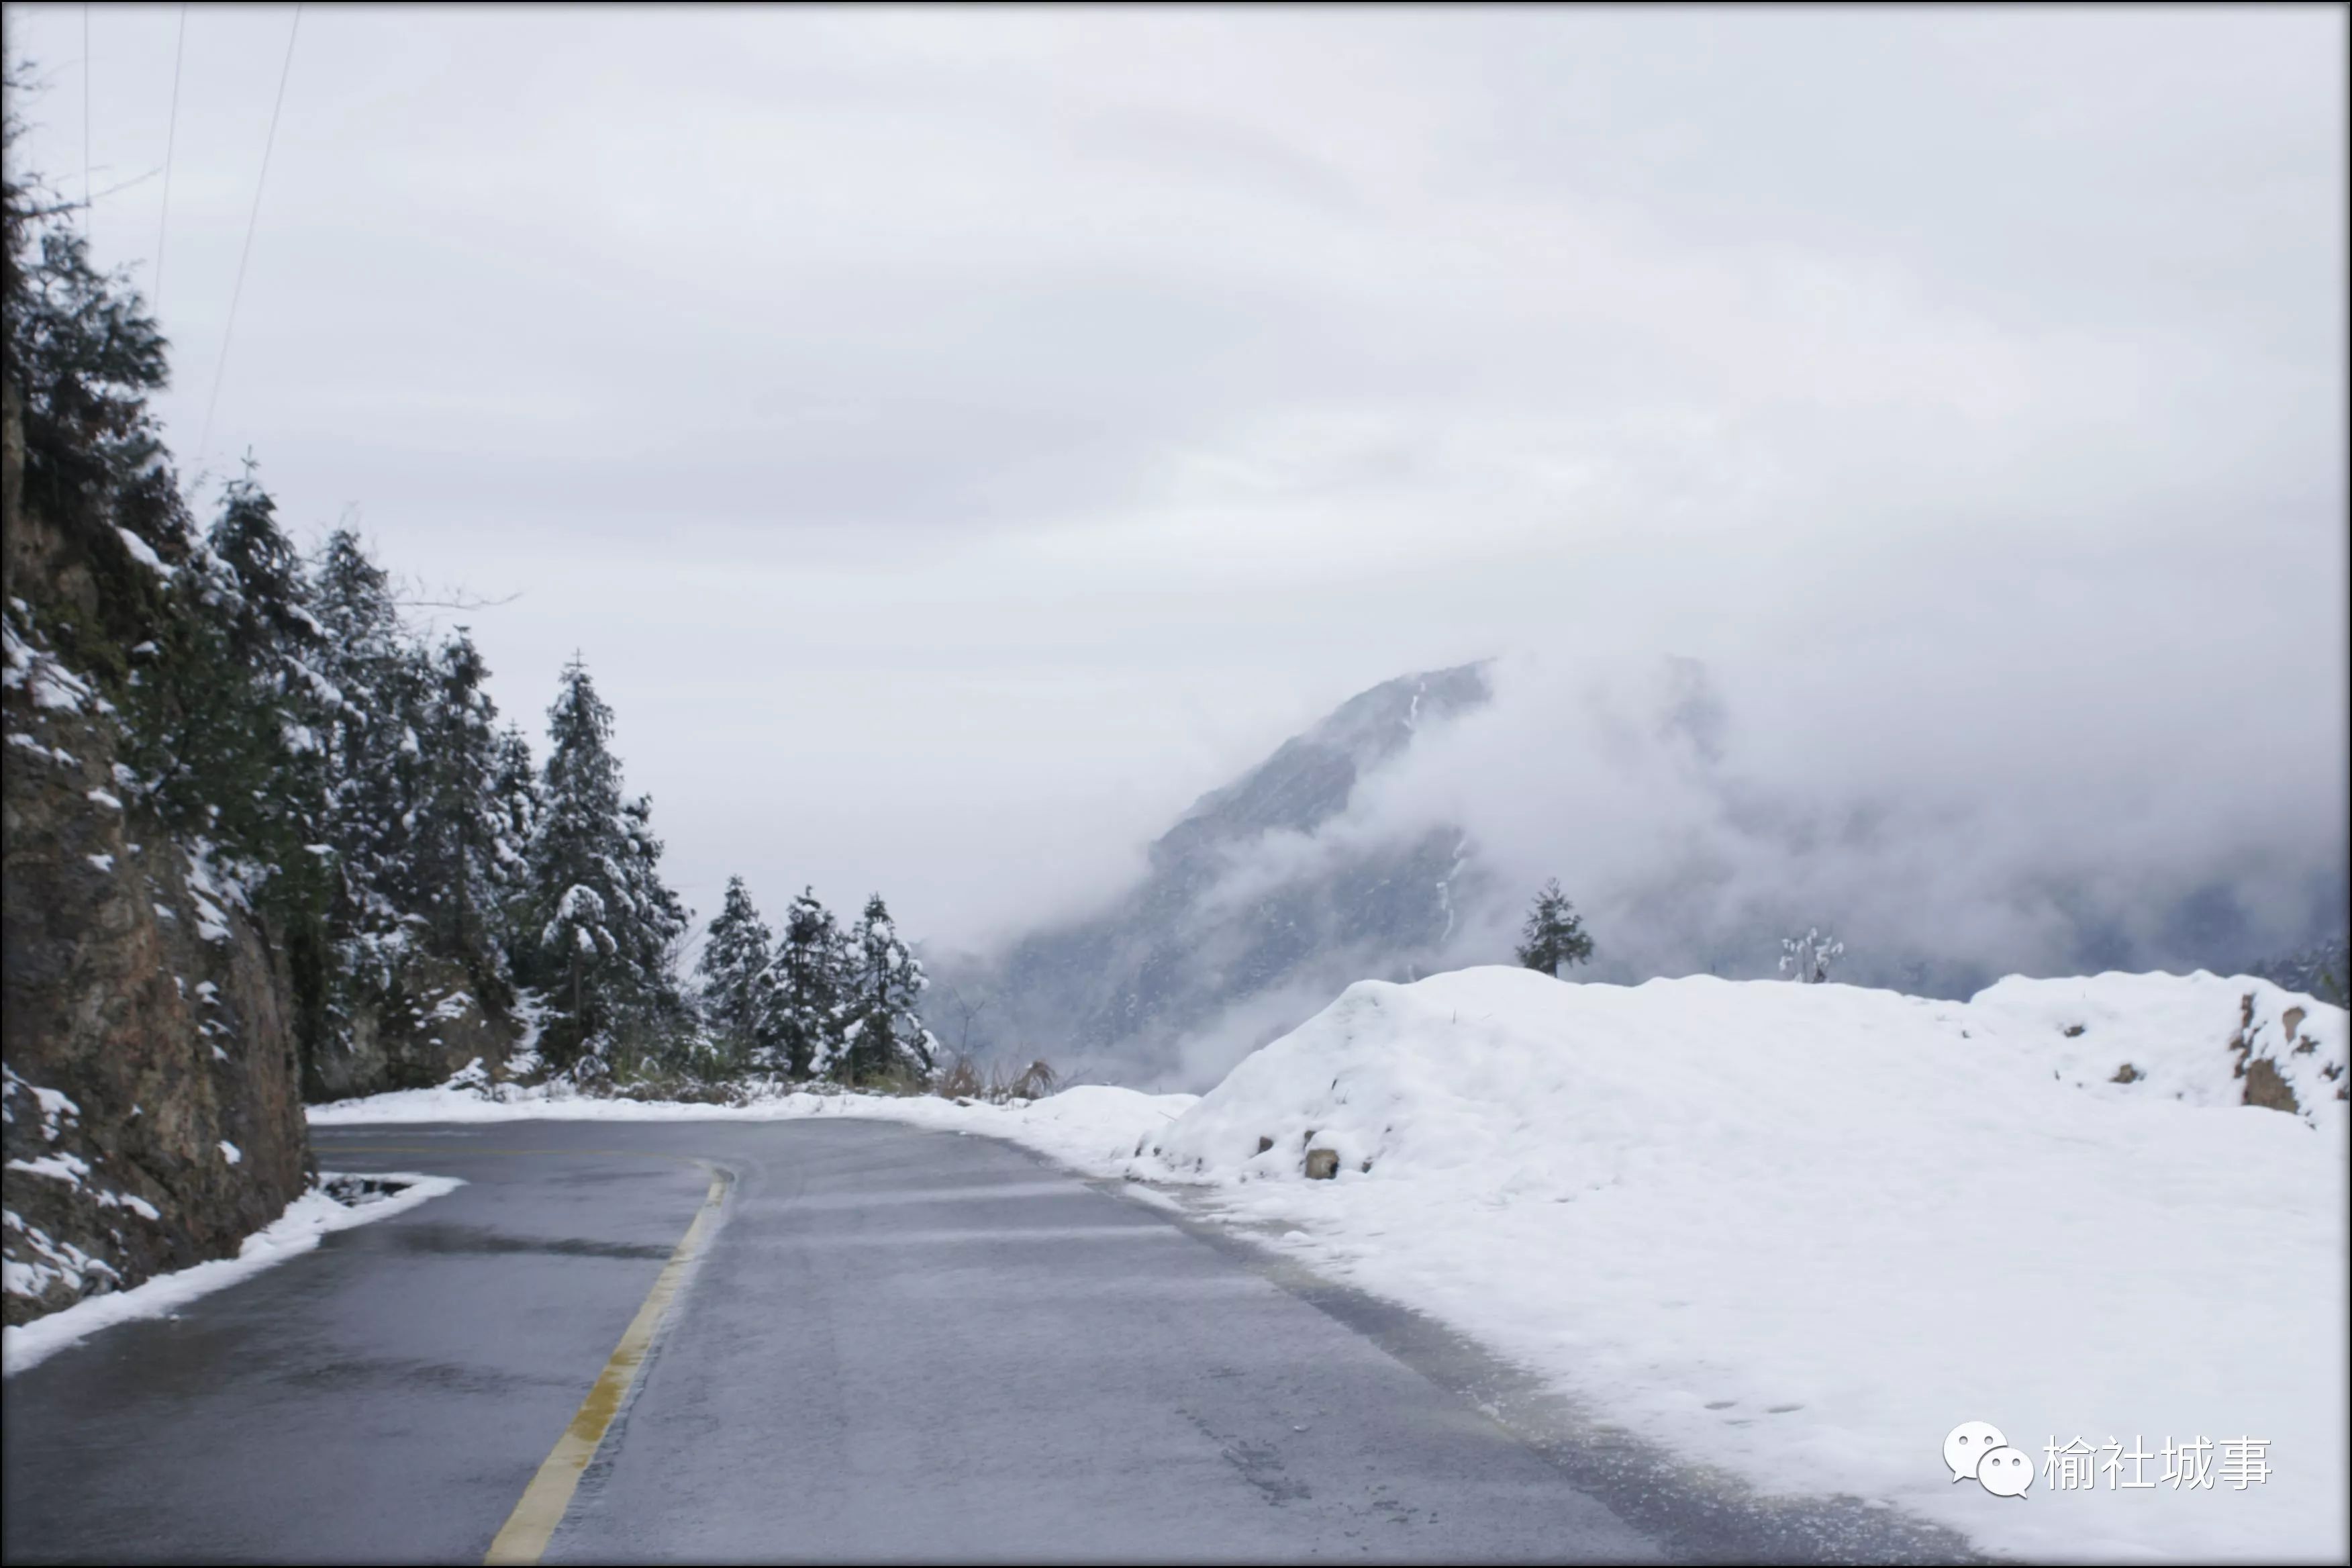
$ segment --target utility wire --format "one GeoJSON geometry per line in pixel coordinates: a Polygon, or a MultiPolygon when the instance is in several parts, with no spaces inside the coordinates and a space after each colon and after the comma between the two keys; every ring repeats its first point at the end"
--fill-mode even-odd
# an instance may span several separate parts
{"type": "Polygon", "coordinates": [[[151,317],[159,316],[173,160],[176,132],[176,110],[180,89],[182,59],[184,53],[186,6],[184,0],[180,9],[175,46],[174,74],[167,131],[166,162],[163,170],[163,208],[159,217],[154,275],[150,292],[149,311],[151,317]]]}
{"type": "Polygon", "coordinates": [[[197,448],[201,463],[209,450],[208,440],[226,370],[238,302],[240,299],[267,175],[299,28],[300,5],[296,4],[285,57],[251,213],[233,290],[221,354],[216,364],[215,380],[197,448]]]}
{"type": "Polygon", "coordinates": [[[90,151],[90,8],[87,0],[82,5],[82,73],[83,77],[82,112],[82,145],[85,195],[82,224],[86,248],[90,242],[93,210],[90,151]]]}

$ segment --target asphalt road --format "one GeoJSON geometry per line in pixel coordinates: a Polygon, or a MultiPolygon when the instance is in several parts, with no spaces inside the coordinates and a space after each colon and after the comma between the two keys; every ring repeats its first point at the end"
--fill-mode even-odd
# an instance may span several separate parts
{"type": "MultiPolygon", "coordinates": [[[[1645,1560],[1773,1552],[1767,1537],[1707,1536],[1706,1500],[1523,1440],[1389,1347],[1362,1301],[1283,1283],[1280,1269],[1006,1144],[851,1120],[768,1123],[518,1123],[466,1129],[320,1129],[322,1168],[457,1174],[468,1184],[407,1213],[327,1237],[320,1248],[183,1309],[175,1320],[118,1326],[6,1383],[4,1552],[8,1561],[479,1561],[534,1482],[722,1172],[727,1194],[637,1377],[544,1545],[544,1562],[638,1560],[1645,1560]]],[[[1901,1555],[1844,1540],[1830,1554],[1901,1555]]]]}

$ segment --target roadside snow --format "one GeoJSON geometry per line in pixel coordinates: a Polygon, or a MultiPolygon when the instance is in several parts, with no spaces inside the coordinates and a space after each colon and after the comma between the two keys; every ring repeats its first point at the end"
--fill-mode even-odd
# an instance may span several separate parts
{"type": "Polygon", "coordinates": [[[892,1121],[939,1131],[985,1134],[1016,1142],[1096,1174],[1120,1174],[1140,1137],[1164,1130],[1200,1099],[1190,1094],[1146,1095],[1120,1088],[1082,1085],[1037,1101],[961,1103],[929,1096],[896,1097],[849,1093],[788,1092],[753,1099],[741,1106],[645,1101],[580,1095],[562,1087],[520,1089],[508,1085],[486,1093],[477,1063],[436,1089],[400,1091],[309,1107],[310,1126],[495,1122],[526,1120],[661,1121],[779,1121],[834,1116],[892,1121]]]}
{"type": "Polygon", "coordinates": [[[1137,1162],[1139,1173],[1214,1186],[1223,1215],[1299,1227],[1288,1243],[1324,1269],[1457,1325],[1649,1437],[1778,1492],[1842,1491],[1887,1500],[1963,1531],[1989,1548],[2043,1560],[2289,1560],[2345,1554],[2347,1173],[2346,1014],[2255,981],[2157,975],[2004,982],[1963,1005],[1843,986],[1686,978],[1629,987],[1565,984],[1524,970],[1475,969],[1403,986],[1360,984],[1301,1029],[1252,1056],[1137,1162]],[[2053,1490],[2045,1473],[2023,1500],[1954,1482],[1937,1457],[1945,1434],[1964,1420],[1990,1421],[2041,1467],[2052,1445],[2147,1449],[2145,1479],[2158,1479],[2166,1441],[2267,1439],[2268,1480],[2237,1488],[2123,1489],[2094,1468],[2092,1490],[2053,1490]],[[2306,1114],[2243,1107],[2234,1071],[2247,1016],[2264,1028],[2306,1114]],[[1339,1154],[1337,1180],[1303,1177],[1307,1146],[1339,1154]]]}
{"type": "Polygon", "coordinates": [[[803,1093],[726,1108],[440,1089],[313,1108],[313,1124],[566,1119],[673,1120],[868,1116],[1020,1142],[1097,1176],[1126,1175],[1187,1193],[1192,1212],[1252,1227],[1311,1267],[1451,1323],[1650,1440],[1772,1492],[1878,1499],[1963,1531],[1986,1549],[2042,1560],[2342,1560],[2347,1549],[2347,1022],[2344,1011],[2253,979],[2146,974],[2000,983],[1964,1004],[1843,986],[1689,978],[1624,987],[1565,984],[1524,970],[1490,968],[1351,988],[1316,1018],[1246,1059],[1206,1098],[1088,1087],[1013,1107],[803,1093]],[[1963,1421],[1991,1422],[2037,1465],[2023,1500],[1953,1481],[1939,1455],[1946,1434],[1963,1421]],[[2210,1486],[2166,1485],[2164,1446],[2211,1442],[2210,1486]],[[2077,1437],[2095,1454],[2090,1489],[2057,1490],[2044,1459],[2077,1437]],[[2220,1465],[2220,1444],[2258,1438],[2268,1478],[2238,1488],[2220,1465]],[[2261,1062],[2295,1099],[2293,1114],[2242,1103],[2261,1062]],[[1339,1156],[1335,1180],[1305,1177],[1309,1147],[1339,1156]]]}
{"type": "MultiPolygon", "coordinates": [[[[92,1297],[29,1323],[0,1330],[0,1375],[14,1376],[93,1333],[123,1321],[168,1316],[181,1306],[250,1277],[283,1260],[315,1247],[323,1235],[391,1216],[455,1190],[462,1181],[444,1176],[370,1173],[370,1182],[408,1184],[401,1192],[348,1206],[317,1187],[298,1197],[277,1221],[244,1239],[237,1258],[206,1262],[155,1277],[130,1289],[92,1297]]],[[[321,1184],[339,1179],[332,1173],[321,1173],[321,1184]]]]}

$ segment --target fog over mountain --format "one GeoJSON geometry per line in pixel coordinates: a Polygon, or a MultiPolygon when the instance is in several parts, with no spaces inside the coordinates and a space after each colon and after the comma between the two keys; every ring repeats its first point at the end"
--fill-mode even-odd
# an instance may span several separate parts
{"type": "Polygon", "coordinates": [[[1688,656],[1512,657],[1390,681],[1357,696],[1240,779],[1206,795],[1150,848],[1150,871],[1109,908],[1029,933],[992,960],[942,954],[929,1017],[943,1041],[982,1052],[1044,1055],[1087,1077],[1202,1088],[1257,1045],[1317,1011],[1350,980],[1508,961],[1529,893],[1547,876],[1559,876],[1599,944],[1585,978],[1622,983],[1695,972],[1748,978],[1777,973],[1780,938],[1819,924],[1847,942],[1836,979],[1961,996],[2001,975],[2159,969],[2237,971],[2327,938],[2343,927],[2347,887],[2342,726],[2311,723],[2244,745],[2244,715],[2187,704],[2173,716],[2099,698],[2095,668],[2021,681],[1998,668],[2026,651],[2015,642],[1983,672],[2005,696],[1974,712],[1947,699],[1937,724],[1905,704],[1898,660],[1843,686],[1836,671],[1717,670],[1688,656]]]}
{"type": "Polygon", "coordinates": [[[941,955],[929,1015],[934,1031],[959,1050],[1045,1053],[1068,1070],[1113,1078],[1188,1079],[1223,1065],[1312,1009],[1354,977],[1429,972],[1457,932],[1460,902],[1486,894],[1459,827],[1426,821],[1370,839],[1323,831],[1344,817],[1360,783],[1387,768],[1423,737],[1489,700],[1484,666],[1471,665],[1400,678],[1359,694],[1238,780],[1206,795],[1150,847],[1147,873],[1110,907],[1024,937],[993,962],[941,955]]]}

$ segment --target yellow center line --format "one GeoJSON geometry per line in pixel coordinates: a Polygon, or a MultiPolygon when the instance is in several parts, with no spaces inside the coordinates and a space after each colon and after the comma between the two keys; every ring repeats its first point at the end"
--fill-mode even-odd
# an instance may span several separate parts
{"type": "Polygon", "coordinates": [[[583,1473],[593,1458],[643,1366],[646,1355],[686,1274],[716,1221],[730,1177],[715,1166],[707,1198],[588,1394],[486,1553],[484,1563],[537,1563],[563,1518],[583,1473]]]}

